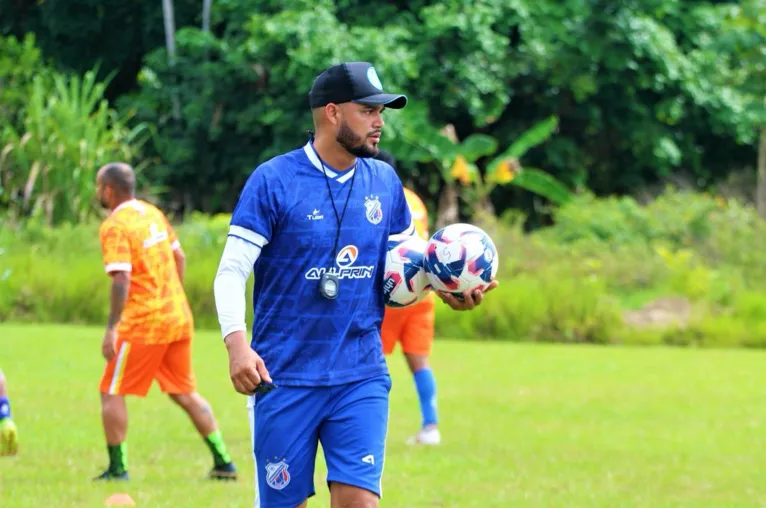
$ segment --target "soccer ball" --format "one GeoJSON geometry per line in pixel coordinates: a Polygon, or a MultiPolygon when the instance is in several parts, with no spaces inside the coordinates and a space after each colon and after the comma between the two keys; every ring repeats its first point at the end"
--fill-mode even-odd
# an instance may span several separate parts
{"type": "Polygon", "coordinates": [[[470,224],[459,223],[446,226],[435,233],[427,243],[424,267],[427,279],[434,290],[452,293],[461,298],[463,292],[486,288],[497,273],[499,262],[496,248],[491,238],[481,229],[470,224]]]}
{"type": "Polygon", "coordinates": [[[386,258],[383,286],[384,302],[386,306],[399,308],[412,305],[422,300],[431,290],[423,268],[423,260],[427,242],[418,236],[392,235],[389,239],[386,258]]]}

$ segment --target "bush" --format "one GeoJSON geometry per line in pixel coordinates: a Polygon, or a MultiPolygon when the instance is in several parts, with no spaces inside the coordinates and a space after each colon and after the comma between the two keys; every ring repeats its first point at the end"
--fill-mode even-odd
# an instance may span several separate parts
{"type": "MultiPolygon", "coordinates": [[[[24,228],[13,229],[8,226],[0,230],[0,283],[3,291],[0,297],[0,320],[77,323],[82,324],[103,324],[109,308],[109,281],[104,273],[98,237],[98,225],[94,223],[52,229],[31,221],[24,228]]],[[[198,328],[214,328],[218,327],[213,296],[213,281],[228,227],[228,218],[203,219],[195,216],[177,230],[188,259],[185,286],[198,328]]]]}
{"type": "MultiPolygon", "coordinates": [[[[560,224],[530,235],[499,221],[483,225],[498,245],[501,285],[474,312],[455,312],[438,302],[436,323],[438,336],[476,340],[496,340],[614,344],[765,347],[766,339],[766,268],[759,255],[765,226],[752,209],[702,196],[670,191],[645,207],[628,200],[586,198],[562,208],[560,224]],[[666,297],[682,300],[691,310],[688,317],[656,324],[645,305],[666,297]],[[646,320],[626,320],[626,311],[646,313],[646,320]],[[662,224],[661,217],[687,225],[662,224]]],[[[22,228],[0,227],[0,320],[48,321],[102,324],[108,311],[108,280],[102,270],[96,223],[52,229],[33,219],[22,228]]],[[[188,257],[185,285],[198,328],[218,328],[212,287],[229,222],[229,215],[211,216],[191,215],[176,229],[188,257]]],[[[248,322],[252,322],[252,311],[248,305],[248,322]]],[[[252,278],[247,298],[251,299],[252,278]]]]}

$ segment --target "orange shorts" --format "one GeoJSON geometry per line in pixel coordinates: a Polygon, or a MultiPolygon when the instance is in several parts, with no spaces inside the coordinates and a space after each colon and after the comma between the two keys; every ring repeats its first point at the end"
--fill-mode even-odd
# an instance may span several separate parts
{"type": "Polygon", "coordinates": [[[432,305],[426,305],[418,309],[418,307],[398,309],[386,308],[381,330],[383,349],[384,355],[390,355],[393,351],[397,342],[401,343],[402,351],[407,354],[429,357],[434,337],[434,331],[435,313],[432,305]]]}
{"type": "Polygon", "coordinates": [[[106,394],[146,396],[151,386],[153,380],[157,380],[162,391],[169,394],[187,394],[195,391],[196,385],[192,367],[192,351],[191,338],[164,344],[154,344],[132,343],[128,338],[124,339],[118,336],[115,356],[106,366],[100,385],[100,391],[106,394]]]}

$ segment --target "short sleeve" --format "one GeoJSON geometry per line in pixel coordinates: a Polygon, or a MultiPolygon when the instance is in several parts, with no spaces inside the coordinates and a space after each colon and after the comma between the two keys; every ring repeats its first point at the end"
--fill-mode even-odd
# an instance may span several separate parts
{"type": "Polygon", "coordinates": [[[129,240],[120,226],[116,224],[108,224],[100,229],[100,240],[104,265],[106,273],[110,274],[116,272],[132,272],[132,260],[129,240]]]}
{"type": "Polygon", "coordinates": [[[228,235],[237,237],[260,248],[264,247],[271,239],[275,229],[278,213],[278,183],[274,174],[269,166],[260,166],[249,177],[233,212],[228,235]]]}
{"type": "Polygon", "coordinates": [[[406,198],[403,186],[398,176],[392,170],[392,187],[391,191],[393,199],[391,212],[392,218],[390,228],[390,235],[400,234],[407,235],[413,235],[415,232],[415,227],[409,207],[406,198]]]}

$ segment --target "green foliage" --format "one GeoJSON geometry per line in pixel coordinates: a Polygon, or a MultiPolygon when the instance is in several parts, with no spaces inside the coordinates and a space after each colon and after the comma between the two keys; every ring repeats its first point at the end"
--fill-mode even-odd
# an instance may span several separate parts
{"type": "MultiPolygon", "coordinates": [[[[437,301],[437,330],[439,335],[472,340],[499,340],[612,344],[657,344],[766,347],[766,271],[762,256],[766,232],[755,211],[732,202],[724,204],[704,195],[671,191],[645,206],[626,200],[576,199],[562,207],[562,223],[534,234],[524,234],[516,224],[492,223],[486,227],[498,248],[500,259],[499,287],[487,296],[481,307],[471,312],[455,312],[437,301]],[[682,302],[689,312],[669,309],[677,319],[653,326],[647,315],[637,321],[629,318],[627,312],[645,315],[645,305],[668,299],[682,302]],[[626,232],[620,233],[619,220],[626,232]]],[[[0,320],[57,321],[101,324],[108,309],[108,279],[103,273],[95,223],[51,229],[41,221],[31,221],[24,226],[0,228],[0,320]]],[[[224,214],[211,217],[192,213],[176,228],[188,258],[185,286],[199,328],[218,329],[212,288],[230,217],[224,214]]],[[[248,307],[248,322],[252,322],[252,310],[248,307]]]]}
{"type": "Polygon", "coordinates": [[[409,153],[405,147],[401,150],[405,155],[436,168],[444,184],[451,185],[456,182],[461,183],[460,196],[467,202],[475,220],[485,211],[489,197],[497,186],[512,184],[542,196],[557,204],[565,203],[570,197],[570,191],[555,178],[541,170],[522,168],[519,160],[527,151],[549,139],[558,126],[558,119],[554,116],[538,122],[527,130],[499,155],[495,155],[499,147],[498,140],[486,134],[474,133],[462,140],[458,140],[451,124],[439,130],[432,126],[425,117],[425,108],[416,106],[405,111],[403,115],[394,122],[395,142],[401,142],[400,146],[415,148],[409,153]],[[485,164],[479,164],[479,159],[495,156],[485,164]]]}
{"type": "MultiPolygon", "coordinates": [[[[175,0],[177,64],[171,69],[165,49],[161,5],[147,0],[132,2],[73,0],[0,6],[0,31],[21,35],[33,31],[44,54],[61,67],[83,73],[101,63],[102,75],[116,73],[109,92],[124,113],[137,108],[135,121],[156,124],[160,130],[153,150],[160,164],[148,174],[154,185],[169,189],[164,202],[170,207],[213,212],[230,211],[248,174],[258,164],[305,141],[305,129],[312,127],[304,97],[318,71],[344,58],[374,61],[386,87],[403,90],[412,100],[406,111],[390,114],[383,145],[401,162],[402,176],[425,195],[439,195],[450,167],[417,144],[403,143],[401,133],[411,125],[416,140],[445,125],[454,125],[458,140],[476,135],[493,137],[501,148],[510,146],[541,119],[558,117],[559,131],[543,145],[535,145],[525,156],[524,165],[545,172],[530,171],[514,185],[493,189],[490,202],[499,213],[514,207],[524,209],[533,225],[542,222],[539,194],[556,204],[564,201],[564,189],[589,187],[595,194],[632,193],[679,173],[688,175],[695,186],[705,187],[754,161],[754,127],[766,117],[763,101],[763,2],[697,2],[692,5],[666,0],[628,3],[545,0],[377,3],[367,0],[275,1],[231,0],[213,2],[211,32],[200,31],[201,1],[175,0]],[[182,110],[179,120],[172,116],[171,97],[179,97],[182,110]]],[[[470,217],[476,206],[488,209],[483,193],[468,188],[463,215],[470,217]]],[[[465,165],[474,177],[484,172],[488,151],[470,146],[467,155],[486,154],[465,165]]]]}
{"type": "Polygon", "coordinates": [[[722,204],[708,196],[687,192],[669,192],[652,201],[648,206],[642,206],[632,197],[612,197],[598,200],[590,193],[579,194],[572,202],[554,212],[555,227],[545,232],[559,242],[597,241],[614,246],[629,244],[649,245],[653,242],[664,242],[673,247],[684,246],[710,235],[711,229],[709,218],[714,211],[721,209],[722,204]]]}
{"type": "Polygon", "coordinates": [[[477,312],[454,312],[445,305],[438,305],[436,321],[438,335],[473,340],[487,340],[501,337],[507,340],[522,341],[607,343],[620,325],[619,307],[609,300],[602,282],[597,279],[577,279],[564,273],[561,266],[536,273],[503,278],[501,286],[487,296],[486,300],[477,312]]]}
{"type": "Polygon", "coordinates": [[[27,92],[34,77],[46,71],[40,50],[37,46],[34,34],[29,33],[21,41],[13,37],[0,37],[0,119],[14,127],[19,127],[22,122],[22,111],[28,98],[27,92]]]}
{"type": "MultiPolygon", "coordinates": [[[[104,273],[98,237],[98,223],[88,222],[75,226],[67,224],[52,229],[39,219],[24,223],[23,227],[7,226],[0,228],[0,309],[0,321],[62,322],[86,324],[102,324],[109,307],[109,279],[104,273]]],[[[198,327],[212,329],[218,328],[212,289],[215,273],[226,238],[230,216],[220,216],[208,218],[195,213],[177,231],[186,253],[188,263],[185,279],[185,287],[198,327]]],[[[253,313],[248,309],[248,320],[253,313]]],[[[248,289],[248,302],[252,298],[248,289]]]]}
{"type": "Polygon", "coordinates": [[[712,39],[701,54],[715,64],[715,82],[722,88],[728,91],[730,96],[739,101],[736,112],[740,118],[736,123],[738,137],[745,142],[754,142],[756,128],[766,125],[766,54],[763,50],[766,45],[766,4],[760,1],[747,0],[740,2],[720,5],[715,13],[723,20],[722,29],[716,38],[712,39]]]}
{"type": "Polygon", "coordinates": [[[386,30],[370,30],[368,26],[347,25],[337,19],[333,2],[325,1],[310,4],[298,0],[284,3],[278,13],[268,3],[234,2],[223,8],[237,11],[242,6],[250,6],[246,18],[229,21],[232,36],[227,38],[191,27],[181,28],[176,35],[176,62],[171,69],[165,48],[158,48],[146,56],[140,77],[141,89],[137,94],[124,98],[120,104],[137,108],[137,118],[157,124],[162,134],[154,145],[161,162],[152,172],[155,179],[170,190],[167,200],[191,203],[194,209],[210,212],[231,210],[246,179],[257,165],[278,154],[298,147],[307,140],[306,130],[313,127],[306,97],[316,75],[328,66],[341,60],[373,60],[386,87],[397,88],[414,72],[414,56],[409,48],[408,32],[397,26],[386,30]],[[181,118],[177,120],[171,116],[171,98],[178,95],[181,106],[181,118]]]}
{"type": "MultiPolygon", "coordinates": [[[[0,118],[0,144],[3,148],[0,158],[0,196],[15,216],[43,215],[49,224],[82,221],[95,214],[95,173],[100,165],[112,161],[133,162],[147,132],[144,124],[129,128],[125,117],[119,117],[104,98],[105,83],[96,81],[96,71],[89,71],[83,77],[50,71],[37,74],[23,91],[28,99],[21,115],[20,128],[0,118]]],[[[135,168],[140,171],[142,163],[135,168]]]]}
{"type": "Polygon", "coordinates": [[[557,205],[565,204],[571,198],[572,194],[569,189],[553,176],[539,169],[524,167],[511,183],[516,186],[548,199],[548,200],[557,205]]]}

